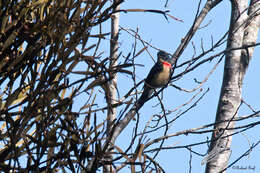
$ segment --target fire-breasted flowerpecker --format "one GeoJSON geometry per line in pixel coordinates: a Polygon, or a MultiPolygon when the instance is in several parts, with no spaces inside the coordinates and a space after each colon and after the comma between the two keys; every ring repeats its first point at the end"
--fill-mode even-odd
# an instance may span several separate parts
{"type": "Polygon", "coordinates": [[[156,88],[160,88],[166,86],[168,83],[171,75],[172,69],[172,65],[175,63],[176,59],[177,58],[171,58],[173,57],[169,54],[165,52],[160,50],[157,54],[158,59],[157,60],[157,61],[150,71],[146,79],[145,80],[143,92],[141,96],[138,100],[138,105],[140,106],[144,104],[149,98],[152,94],[156,88]]]}

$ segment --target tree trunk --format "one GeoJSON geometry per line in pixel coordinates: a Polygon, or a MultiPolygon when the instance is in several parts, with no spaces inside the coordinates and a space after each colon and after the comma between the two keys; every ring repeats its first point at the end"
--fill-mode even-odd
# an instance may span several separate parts
{"type": "Polygon", "coordinates": [[[241,100],[242,83],[249,61],[250,57],[252,56],[253,48],[248,48],[248,45],[252,45],[256,43],[257,34],[259,26],[259,17],[255,16],[251,19],[253,12],[254,14],[258,8],[259,11],[259,3],[255,0],[250,3],[250,8],[247,15],[246,11],[248,2],[246,0],[231,0],[232,7],[231,20],[230,24],[228,41],[227,45],[227,49],[239,48],[240,47],[245,47],[245,49],[239,49],[227,52],[225,60],[224,73],[221,91],[216,116],[216,120],[215,131],[212,135],[212,140],[209,151],[207,161],[206,169],[205,173],[212,173],[223,172],[227,166],[231,152],[230,147],[231,146],[233,130],[231,130],[235,125],[233,120],[237,115],[238,110],[240,106],[241,100]]]}
{"type": "MultiPolygon", "coordinates": [[[[116,107],[114,107],[110,106],[114,104],[118,101],[116,96],[117,92],[117,74],[110,74],[109,78],[113,79],[108,83],[107,104],[108,102],[107,123],[107,135],[108,137],[110,133],[115,119],[117,111],[116,112],[116,107]]],[[[119,13],[116,13],[111,16],[111,30],[110,49],[110,67],[116,66],[119,63],[117,62],[118,56],[118,50],[119,46],[118,45],[119,25],[119,13]]],[[[111,173],[115,172],[115,170],[112,164],[108,164],[103,167],[105,173],[111,173]]],[[[107,162],[111,162],[113,158],[113,154],[109,154],[105,156],[107,157],[107,162]]],[[[119,11],[120,7],[120,6],[119,5],[114,9],[119,11]]],[[[114,0],[115,2],[118,0],[114,0]]]]}

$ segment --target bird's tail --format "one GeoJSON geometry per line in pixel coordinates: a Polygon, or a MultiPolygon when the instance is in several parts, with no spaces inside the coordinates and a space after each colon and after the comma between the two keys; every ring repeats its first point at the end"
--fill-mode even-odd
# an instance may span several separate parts
{"type": "Polygon", "coordinates": [[[144,86],[144,88],[143,92],[141,96],[138,100],[137,103],[140,108],[149,98],[152,94],[154,89],[150,87],[146,86],[144,86]]]}

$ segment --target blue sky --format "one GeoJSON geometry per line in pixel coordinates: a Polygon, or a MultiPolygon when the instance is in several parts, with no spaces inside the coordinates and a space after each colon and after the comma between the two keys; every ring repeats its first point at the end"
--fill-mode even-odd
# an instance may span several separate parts
{"type": "MultiPolygon", "coordinates": [[[[135,8],[145,9],[170,10],[170,14],[182,20],[181,22],[168,18],[169,22],[165,20],[163,15],[151,13],[120,13],[120,26],[126,29],[138,30],[139,35],[146,41],[158,48],[166,51],[170,53],[174,52],[191,26],[196,12],[199,0],[169,0],[170,6],[164,9],[165,0],[132,0],[124,2],[121,6],[121,9],[137,9],[135,8]]],[[[208,80],[202,87],[203,90],[197,98],[209,88],[209,92],[199,101],[197,105],[174,122],[170,127],[168,133],[169,134],[188,129],[197,127],[214,122],[219,96],[223,74],[223,69],[224,61],[222,61],[208,80]]],[[[200,29],[195,35],[192,40],[196,49],[195,53],[191,44],[187,47],[178,61],[179,64],[201,53],[201,40],[203,40],[205,50],[210,48],[211,44],[211,37],[215,43],[227,30],[229,26],[230,10],[230,5],[229,1],[224,1],[210,12],[204,21],[202,25],[207,27],[200,29]]],[[[243,99],[248,103],[256,110],[260,110],[260,106],[259,102],[260,94],[259,90],[260,82],[257,77],[260,73],[259,65],[260,61],[258,57],[260,54],[260,49],[258,46],[255,51],[244,80],[242,95],[243,99]]],[[[180,173],[189,171],[189,162],[190,154],[187,149],[173,149],[163,151],[157,156],[156,161],[164,168],[166,172],[176,172],[180,173]]],[[[259,140],[259,135],[260,127],[257,126],[249,130],[234,136],[232,145],[230,163],[236,159],[249,148],[249,146],[259,140]]],[[[198,85],[194,80],[202,81],[207,75],[216,63],[218,59],[206,63],[177,81],[173,84],[186,89],[192,89],[198,85]]],[[[188,93],[181,91],[169,86],[163,92],[163,102],[167,110],[173,110],[191,99],[198,91],[188,93]]],[[[211,132],[207,134],[195,134],[186,136],[184,135],[168,139],[163,146],[181,146],[204,141],[211,136],[211,132]]],[[[155,97],[143,106],[139,112],[140,115],[139,134],[153,114],[161,114],[160,106],[154,106],[159,103],[155,97]]],[[[150,69],[154,63],[148,53],[144,52],[135,59],[135,63],[145,65],[136,67],[136,78],[138,82],[146,77],[150,69]]],[[[119,51],[125,56],[133,50],[133,45],[136,39],[121,29],[119,39],[119,51]]],[[[260,172],[260,167],[257,163],[260,155],[260,146],[257,146],[248,157],[242,159],[236,165],[246,167],[251,166],[255,166],[255,172],[260,172]]],[[[128,147],[136,121],[132,121],[129,125],[117,140],[116,145],[124,149],[128,147]]],[[[124,75],[118,75],[118,82],[119,93],[121,97],[129,91],[134,85],[130,76],[124,75]]],[[[205,168],[201,163],[204,157],[192,154],[192,172],[204,172],[205,168]]],[[[98,52],[102,54],[102,58],[109,57],[109,37],[105,40],[102,40],[100,48],[98,52]]],[[[146,140],[151,140],[159,137],[163,135],[163,130],[158,131],[146,136],[146,140]]],[[[207,152],[207,145],[199,145],[191,148],[195,151],[204,154],[207,152]]],[[[103,33],[110,32],[110,21],[106,21],[102,26],[103,33]]],[[[246,115],[251,112],[246,106],[242,106],[239,111],[239,115],[246,115]]],[[[99,108],[105,105],[105,100],[102,94],[97,99],[99,108]]],[[[84,103],[84,98],[81,97],[76,99],[78,103],[75,109],[79,109],[84,103]]],[[[106,113],[99,112],[97,115],[100,121],[104,120],[106,113]]],[[[156,58],[157,50],[148,47],[148,51],[156,58]]],[[[137,51],[143,48],[141,42],[137,40],[137,51]]],[[[235,173],[243,171],[231,168],[227,172],[235,173]]],[[[175,112],[169,115],[169,119],[174,118],[180,112],[175,112]]],[[[177,111],[185,111],[194,101],[190,104],[177,111]]],[[[224,45],[214,51],[213,54],[224,49],[224,45]]],[[[89,46],[97,41],[96,38],[90,40],[89,46]]],[[[92,35],[99,32],[97,28],[93,28],[92,35]]],[[[79,70],[85,70],[87,67],[79,65],[79,70]]],[[[125,168],[120,172],[130,172],[130,169],[125,168]]],[[[175,74],[180,73],[183,69],[176,69],[175,74]]],[[[118,63],[123,63],[124,59],[120,58],[118,63]]],[[[159,145],[155,145],[145,150],[155,148],[159,145]]],[[[205,0],[203,0],[201,6],[205,5],[205,0]]],[[[134,151],[136,144],[135,142],[132,149],[134,151]]],[[[140,92],[143,86],[138,86],[140,92]]],[[[253,122],[250,118],[247,123],[253,122]]],[[[236,124],[238,125],[245,124],[246,122],[236,124]]],[[[118,108],[118,112],[123,108],[118,108]]],[[[162,120],[161,124],[165,123],[162,120]]]]}
{"type": "MultiPolygon", "coordinates": [[[[123,28],[138,30],[142,38],[155,46],[168,52],[173,53],[189,29],[192,24],[197,9],[198,1],[185,1],[177,0],[171,1],[169,8],[164,8],[164,1],[148,0],[132,0],[124,3],[121,7],[123,9],[137,8],[146,9],[170,10],[170,14],[184,21],[183,23],[170,19],[168,23],[162,15],[149,13],[121,13],[120,18],[120,24],[123,28]]],[[[223,66],[224,62],[223,60],[202,88],[204,90],[211,88],[204,98],[199,102],[197,106],[179,119],[171,126],[169,133],[179,132],[178,131],[197,127],[214,122],[223,74],[223,66]]],[[[211,44],[211,35],[215,43],[229,28],[230,9],[230,5],[229,1],[224,1],[211,11],[204,21],[202,25],[209,24],[208,27],[200,29],[195,35],[192,40],[196,48],[196,55],[201,54],[200,44],[202,38],[203,40],[205,49],[210,48],[211,44]]],[[[260,74],[258,66],[260,60],[257,58],[260,52],[259,48],[256,48],[255,52],[244,81],[243,90],[243,98],[258,111],[260,109],[259,98],[260,94],[258,90],[260,83],[256,78],[256,74],[260,74]]],[[[156,160],[162,165],[166,172],[189,172],[189,152],[185,149],[175,149],[161,152],[156,160]]],[[[259,140],[259,126],[252,129],[234,136],[232,146],[232,154],[230,159],[230,163],[238,157],[249,148],[249,145],[259,140]]],[[[178,90],[172,87],[169,87],[164,90],[163,102],[168,109],[173,109],[186,102],[197,92],[191,93],[186,93],[178,90]]],[[[216,60],[200,67],[190,74],[177,81],[175,84],[186,89],[191,89],[198,84],[194,83],[194,78],[200,81],[202,81],[215,64],[216,60]]],[[[211,137],[210,133],[203,135],[192,135],[175,137],[167,141],[165,146],[174,146],[192,144],[190,143],[199,142],[211,137]]],[[[137,79],[141,80],[145,78],[153,64],[152,60],[147,53],[144,53],[136,59],[136,63],[144,64],[146,67],[137,67],[137,79]]],[[[155,98],[144,105],[140,111],[141,121],[140,126],[144,126],[151,116],[156,112],[160,111],[159,107],[152,107],[158,102],[155,98]]],[[[125,56],[131,50],[135,39],[124,31],[121,31],[120,38],[120,50],[125,56]]],[[[256,166],[256,171],[260,171],[260,168],[256,162],[259,158],[259,145],[248,157],[244,158],[235,165],[244,166],[256,166]]],[[[204,172],[205,165],[201,166],[202,157],[192,154],[192,172],[204,172]]],[[[128,84],[126,75],[119,78],[119,87],[122,95],[134,84],[128,84]]],[[[179,60],[178,64],[190,58],[194,55],[193,46],[189,45],[179,60]]],[[[122,146],[130,134],[126,132],[118,138],[117,145],[122,146]]],[[[192,148],[192,149],[202,154],[206,153],[207,149],[207,145],[200,145],[192,148]]],[[[244,105],[238,115],[247,115],[250,111],[244,105]]],[[[126,131],[131,132],[134,124],[132,121],[126,131]]],[[[155,56],[156,50],[149,48],[149,52],[155,56]]],[[[226,172],[239,172],[239,170],[234,169],[230,169],[226,172]]],[[[162,135],[162,133],[155,133],[150,138],[162,135]]],[[[142,48],[142,44],[138,42],[137,50],[142,48]]],[[[214,52],[214,53],[225,48],[224,46],[214,52]]],[[[175,117],[176,113],[169,115],[175,117]]],[[[129,170],[125,170],[121,172],[129,172],[129,170]]],[[[202,1],[203,6],[206,1],[202,1]]]]}
{"type": "MultiPolygon", "coordinates": [[[[139,35],[146,41],[158,48],[168,52],[173,53],[191,26],[197,9],[198,1],[178,0],[169,0],[170,4],[169,8],[164,8],[165,1],[151,0],[133,0],[124,2],[121,6],[121,9],[137,9],[135,8],[145,9],[170,10],[170,14],[184,21],[182,22],[176,21],[170,18],[168,23],[162,15],[150,13],[120,13],[120,26],[126,29],[138,30],[139,35]]],[[[187,129],[199,127],[214,122],[219,96],[223,75],[223,71],[224,61],[222,61],[208,80],[202,87],[203,91],[199,96],[209,88],[209,91],[197,105],[173,123],[169,129],[168,134],[173,133],[187,129]]],[[[201,53],[201,40],[203,40],[204,50],[211,48],[211,37],[214,43],[228,31],[230,16],[230,5],[229,1],[224,1],[210,12],[202,24],[202,26],[208,25],[198,30],[192,40],[196,49],[195,53],[191,44],[187,47],[177,63],[179,64],[201,53]]],[[[259,100],[260,96],[259,87],[260,83],[256,76],[260,71],[258,67],[260,61],[258,57],[260,53],[260,49],[256,48],[248,70],[244,80],[242,95],[243,99],[248,103],[256,110],[260,110],[259,100]]],[[[187,149],[172,149],[161,152],[156,159],[166,172],[188,172],[190,154],[187,149]]],[[[247,131],[233,136],[232,151],[230,163],[236,159],[249,148],[249,146],[259,140],[259,133],[260,127],[257,126],[247,131]]],[[[176,89],[172,87],[167,87],[163,93],[163,102],[167,110],[173,110],[189,100],[199,91],[188,93],[176,89]]],[[[186,89],[191,89],[199,85],[193,81],[195,77],[200,82],[204,79],[216,63],[218,59],[206,63],[173,84],[186,89]]],[[[170,138],[163,146],[181,146],[204,141],[211,137],[211,133],[205,134],[184,135],[170,138]]],[[[152,115],[159,114],[161,110],[159,106],[154,107],[159,101],[155,98],[146,103],[139,112],[140,116],[139,134],[152,115]]],[[[145,78],[154,63],[148,53],[145,52],[136,58],[135,63],[144,65],[144,67],[136,66],[137,82],[145,78]]],[[[133,50],[133,45],[136,39],[121,29],[119,39],[119,50],[125,56],[133,50]]],[[[255,166],[256,171],[260,172],[260,168],[256,163],[259,158],[260,153],[259,146],[248,156],[239,161],[235,166],[255,166]]],[[[135,121],[131,121],[129,125],[117,140],[116,145],[123,149],[128,146],[135,126],[135,121]]],[[[118,81],[119,93],[121,97],[134,85],[129,76],[125,75],[119,75],[118,81]]],[[[205,168],[201,163],[204,157],[192,154],[192,172],[204,172],[205,168]]],[[[109,38],[101,43],[99,51],[105,57],[109,56],[109,38]]],[[[208,148],[206,144],[192,147],[193,150],[202,154],[206,153],[208,148]]],[[[164,135],[162,130],[147,136],[146,139],[153,139],[164,135]]],[[[246,115],[250,113],[249,109],[244,105],[239,111],[239,115],[246,115]]],[[[102,25],[102,29],[104,33],[110,31],[110,25],[109,21],[102,25]]],[[[148,47],[148,51],[156,58],[157,51],[148,47]]],[[[225,44],[221,47],[216,49],[211,55],[225,49],[225,44]]],[[[96,98],[100,104],[105,103],[104,97],[96,98]]],[[[143,48],[141,42],[137,41],[137,51],[143,48]]],[[[237,173],[242,171],[230,168],[227,172],[237,173]]],[[[170,119],[176,116],[179,112],[175,112],[169,115],[170,119]]],[[[185,111],[194,101],[187,106],[177,111],[185,111]]],[[[104,119],[105,115],[100,113],[99,118],[104,119]]],[[[124,169],[120,172],[130,172],[130,169],[124,169]]],[[[176,69],[175,74],[180,72],[184,69],[176,69]]],[[[201,9],[206,1],[202,0],[201,9]]],[[[92,33],[98,33],[95,27],[92,33]]],[[[123,57],[118,63],[123,63],[123,57]]],[[[249,119],[248,123],[253,121],[249,119]]],[[[142,89],[141,85],[138,90],[142,89]]],[[[241,123],[236,124],[241,126],[241,123]]],[[[148,149],[157,147],[155,146],[148,149]]]]}

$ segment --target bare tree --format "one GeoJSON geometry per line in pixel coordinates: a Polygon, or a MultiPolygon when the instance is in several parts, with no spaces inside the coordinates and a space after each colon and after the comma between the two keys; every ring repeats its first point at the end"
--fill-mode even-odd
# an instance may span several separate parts
{"type": "MultiPolygon", "coordinates": [[[[64,1],[48,0],[42,1],[25,1],[11,0],[9,1],[0,1],[0,25],[0,84],[1,88],[0,99],[0,143],[0,170],[7,172],[52,172],[56,171],[87,172],[96,172],[100,169],[104,172],[118,172],[123,169],[129,169],[133,172],[165,172],[157,156],[162,151],[182,148],[190,152],[189,169],[191,173],[192,154],[195,154],[203,158],[202,163],[207,163],[206,172],[218,172],[225,171],[232,163],[228,165],[231,140],[236,130],[245,131],[258,125],[259,121],[247,123],[243,126],[234,126],[236,121],[244,122],[248,119],[258,117],[260,111],[254,110],[252,114],[241,117],[236,116],[241,104],[245,104],[250,107],[241,97],[243,79],[255,47],[260,44],[256,42],[259,25],[259,0],[251,0],[249,7],[246,0],[231,0],[232,10],[230,28],[222,37],[215,41],[206,50],[202,41],[200,53],[191,40],[200,27],[205,18],[223,0],[207,0],[201,9],[202,2],[199,0],[195,18],[188,31],[171,57],[177,60],[173,67],[173,73],[167,87],[174,87],[179,91],[191,94],[190,99],[172,109],[167,109],[163,101],[162,92],[167,86],[154,91],[150,99],[157,100],[160,111],[155,113],[149,120],[141,123],[142,117],[138,114],[144,104],[138,104],[138,100],[142,91],[143,80],[137,79],[137,67],[143,65],[137,63],[138,58],[146,53],[152,57],[151,50],[163,49],[143,39],[138,29],[126,28],[120,25],[119,16],[122,12],[128,15],[133,13],[158,15],[169,22],[181,20],[170,14],[168,10],[148,9],[139,9],[138,4],[136,9],[120,9],[120,5],[125,2],[121,0],[111,1],[107,0],[99,1],[86,0],[64,1]],[[209,91],[202,88],[223,59],[225,59],[224,76],[219,104],[215,122],[210,122],[201,126],[170,133],[173,124],[180,118],[195,108],[209,91]],[[201,82],[196,81],[196,86],[190,90],[174,84],[206,63],[214,64],[201,82]],[[207,135],[212,133],[212,139],[171,146],[165,144],[169,139],[173,139],[178,136],[197,135],[207,135]],[[131,51],[121,50],[119,42],[120,32],[126,33],[129,39],[133,39],[133,45],[131,51]],[[194,48],[194,54],[189,60],[184,60],[181,56],[189,44],[194,48]],[[122,93],[119,79],[123,76],[133,84],[122,93]],[[132,129],[131,135],[123,142],[119,141],[119,135],[126,132],[127,127],[132,129]],[[193,145],[208,149],[208,153],[200,153],[193,150],[193,145]],[[103,28],[106,22],[111,22],[111,32],[103,28]],[[109,55],[105,55],[104,44],[110,48],[109,55]],[[228,47],[222,48],[226,42],[228,47]]],[[[253,149],[258,143],[251,146],[248,151],[253,149]]],[[[246,151],[238,160],[246,156],[246,151]]],[[[170,2],[166,0],[165,7],[170,2]]]]}
{"type": "Polygon", "coordinates": [[[216,124],[214,127],[215,131],[212,136],[212,141],[211,143],[209,155],[211,155],[210,159],[207,165],[206,172],[223,172],[226,168],[228,164],[229,158],[231,151],[230,149],[232,140],[232,135],[234,132],[235,123],[233,120],[237,117],[237,113],[242,102],[241,98],[243,79],[254,49],[253,47],[250,48],[246,46],[254,45],[256,42],[258,32],[260,24],[259,9],[260,1],[251,1],[249,7],[247,6],[248,2],[247,0],[240,0],[238,1],[231,1],[232,7],[232,11],[229,31],[227,47],[226,49],[234,49],[226,54],[223,80],[221,92],[216,117],[216,124]],[[234,50],[240,47],[245,47],[243,49],[234,50]]]}

